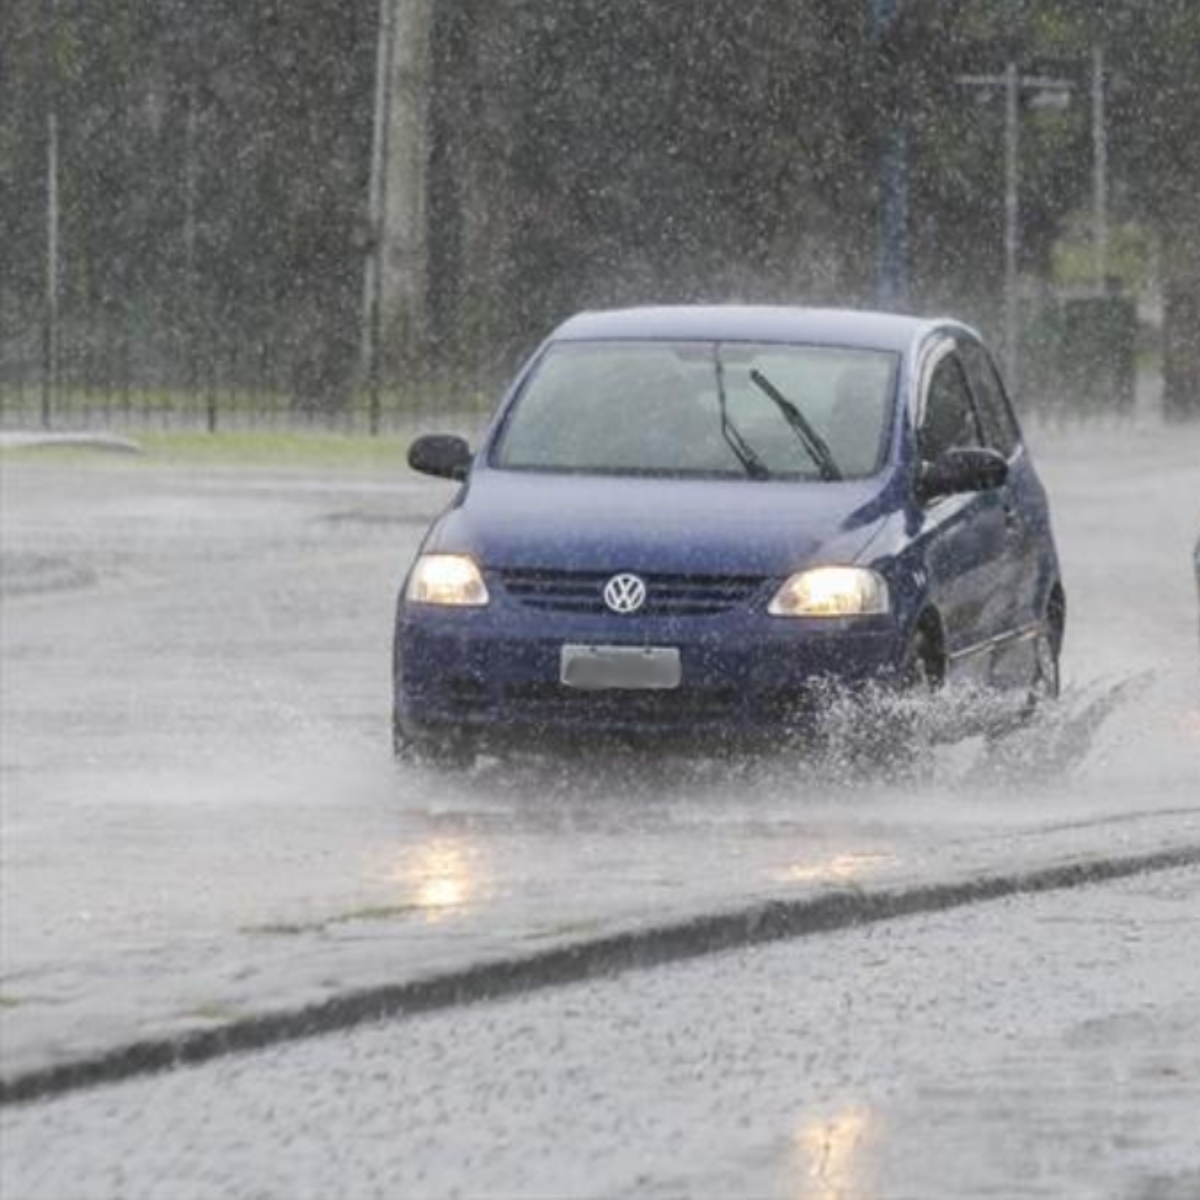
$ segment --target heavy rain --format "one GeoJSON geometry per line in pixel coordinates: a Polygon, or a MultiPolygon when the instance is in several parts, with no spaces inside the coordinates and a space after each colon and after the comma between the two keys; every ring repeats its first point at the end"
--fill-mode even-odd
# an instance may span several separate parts
{"type": "MultiPolygon", "coordinates": [[[[1200,1197],[1200,621],[1200,6],[1190,0],[354,0],[4,0],[0,39],[0,1197],[21,1198],[585,1196],[838,1198],[1200,1197]],[[463,486],[408,469],[413,439],[437,431],[480,445],[511,379],[556,325],[579,312],[667,305],[884,311],[965,322],[993,351],[1047,499],[1067,610],[1058,686],[1015,715],[1007,697],[938,670],[925,688],[812,686],[815,727],[742,746],[698,725],[690,737],[560,735],[567,687],[531,740],[487,742],[458,762],[398,752],[392,695],[397,599],[429,529],[463,486]]],[[[682,561],[721,529],[754,546],[773,496],[874,486],[822,471],[823,482],[778,479],[776,446],[729,432],[746,398],[704,359],[729,460],[747,479],[688,478],[690,520],[638,509],[646,470],[601,472],[594,502],[547,500],[537,518],[561,523],[553,553],[577,554],[600,522],[641,521],[682,561]]],[[[598,710],[658,714],[671,695],[614,688],[598,710]]],[[[842,450],[801,396],[806,455],[842,450]]]]}

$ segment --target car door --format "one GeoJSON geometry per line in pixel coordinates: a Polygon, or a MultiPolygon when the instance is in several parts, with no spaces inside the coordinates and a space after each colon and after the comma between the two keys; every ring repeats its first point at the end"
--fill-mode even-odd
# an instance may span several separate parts
{"type": "Polygon", "coordinates": [[[985,445],[1003,455],[1009,466],[1008,478],[998,493],[1005,515],[1005,555],[998,609],[997,643],[993,659],[993,683],[1015,683],[1028,677],[1034,652],[1032,636],[1038,625],[1039,546],[1042,533],[1035,521],[1042,508],[1039,483],[1021,443],[1019,430],[997,371],[986,349],[977,341],[963,336],[957,340],[957,349],[975,401],[985,445]]]}
{"type": "MultiPolygon", "coordinates": [[[[1009,570],[1004,499],[995,491],[937,497],[924,505],[922,529],[930,591],[941,615],[950,676],[984,681],[990,676],[990,649],[1008,621],[1006,594],[1009,570]]],[[[955,342],[948,338],[939,341],[925,357],[916,426],[917,453],[922,462],[933,462],[948,449],[984,447],[985,439],[969,382],[955,342]]]]}

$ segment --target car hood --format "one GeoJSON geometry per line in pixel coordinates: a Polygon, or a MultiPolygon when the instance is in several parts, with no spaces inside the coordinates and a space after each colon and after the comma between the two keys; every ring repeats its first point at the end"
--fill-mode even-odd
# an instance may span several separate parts
{"type": "Polygon", "coordinates": [[[881,480],[804,483],[553,475],[487,469],[475,472],[456,503],[433,528],[426,549],[471,554],[485,567],[664,573],[785,575],[815,561],[852,562],[868,542],[888,509],[881,480]]]}

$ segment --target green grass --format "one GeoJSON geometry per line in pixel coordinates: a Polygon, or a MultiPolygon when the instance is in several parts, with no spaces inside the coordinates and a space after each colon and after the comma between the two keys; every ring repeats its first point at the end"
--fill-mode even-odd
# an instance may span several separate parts
{"type": "MultiPolygon", "coordinates": [[[[474,436],[483,428],[492,402],[492,395],[447,381],[434,381],[417,386],[385,390],[380,400],[385,432],[370,436],[367,396],[357,393],[335,416],[306,418],[290,412],[288,397],[247,392],[218,398],[215,433],[206,432],[207,403],[204,395],[175,390],[139,391],[123,398],[66,387],[53,398],[51,430],[108,433],[134,440],[143,447],[146,462],[217,465],[323,466],[394,469],[403,465],[408,443],[421,432],[442,431],[474,436]]],[[[36,389],[18,389],[0,386],[0,429],[34,429],[41,409],[36,389]]],[[[102,454],[127,464],[131,460],[93,448],[40,447],[2,450],[0,454],[96,461],[102,454]]]]}
{"type": "Polygon", "coordinates": [[[319,467],[404,471],[407,448],[413,435],[390,433],[383,435],[251,431],[234,433],[172,432],[143,433],[135,431],[120,431],[116,436],[131,439],[144,451],[140,456],[106,447],[66,446],[7,447],[0,450],[0,458],[10,461],[110,465],[132,470],[160,466],[251,466],[301,469],[319,467]]]}
{"type": "Polygon", "coordinates": [[[149,462],[315,466],[319,465],[398,468],[404,465],[409,438],[392,434],[376,436],[322,432],[249,431],[211,434],[200,432],[160,432],[130,435],[141,445],[149,462]]]}

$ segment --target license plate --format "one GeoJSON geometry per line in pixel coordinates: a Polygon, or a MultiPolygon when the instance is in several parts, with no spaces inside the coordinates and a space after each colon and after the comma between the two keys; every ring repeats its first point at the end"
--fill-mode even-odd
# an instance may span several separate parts
{"type": "Polygon", "coordinates": [[[682,673],[679,649],[675,648],[587,645],[567,645],[561,647],[560,682],[567,687],[588,690],[620,689],[633,690],[674,689],[680,686],[682,673]]]}

